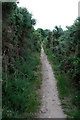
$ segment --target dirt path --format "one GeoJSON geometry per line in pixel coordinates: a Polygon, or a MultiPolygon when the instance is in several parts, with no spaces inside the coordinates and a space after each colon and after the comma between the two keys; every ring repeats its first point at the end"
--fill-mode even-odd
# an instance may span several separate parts
{"type": "Polygon", "coordinates": [[[42,98],[41,102],[42,104],[40,108],[40,112],[39,113],[38,118],[66,118],[66,116],[63,112],[61,107],[59,98],[58,97],[58,93],[56,85],[57,82],[54,77],[53,71],[51,65],[50,66],[48,59],[47,61],[47,57],[44,52],[43,48],[42,47],[41,54],[42,69],[43,79],[41,89],[40,93],[41,93],[42,98]]]}

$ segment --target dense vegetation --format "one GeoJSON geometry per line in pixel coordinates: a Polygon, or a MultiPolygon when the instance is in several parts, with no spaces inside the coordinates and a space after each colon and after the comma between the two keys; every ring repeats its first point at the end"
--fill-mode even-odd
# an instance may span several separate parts
{"type": "MultiPolygon", "coordinates": [[[[44,33],[47,33],[47,37],[46,35],[44,42],[43,40],[44,46],[44,48],[46,52],[47,55],[48,53],[49,58],[51,61],[56,75],[55,75],[58,80],[58,86],[60,93],[63,97],[63,99],[65,98],[67,100],[65,97],[68,96],[68,98],[71,102],[73,107],[69,109],[71,109],[71,111],[67,108],[66,112],[67,114],[72,116],[73,117],[80,117],[80,18],[77,18],[72,26],[67,26],[67,30],[63,31],[63,29],[61,27],[55,26],[55,29],[53,31],[47,30],[49,32],[44,31],[44,33]],[[69,96],[73,97],[71,99],[71,100],[69,96]],[[71,90],[73,92],[70,92],[70,88],[71,90]]],[[[67,104],[70,102],[68,101],[67,102],[67,104]]]]}
{"type": "Polygon", "coordinates": [[[53,68],[55,72],[55,75],[58,81],[57,85],[60,93],[60,97],[62,101],[62,105],[66,108],[65,111],[70,117],[79,118],[80,116],[80,18],[77,18],[72,26],[67,26],[67,30],[64,31],[61,27],[55,26],[54,30],[52,31],[48,30],[48,29],[44,30],[40,28],[36,29],[35,31],[34,26],[36,23],[35,19],[32,19],[32,15],[30,14],[26,8],[21,8],[17,7],[17,3],[16,2],[12,3],[4,2],[6,3],[2,3],[3,20],[2,37],[3,42],[2,45],[3,62],[2,69],[2,77],[3,81],[2,88],[3,93],[2,94],[3,99],[2,103],[3,103],[2,107],[3,111],[3,118],[9,118],[34,117],[36,111],[40,103],[38,97],[39,99],[39,96],[36,91],[40,86],[41,81],[40,66],[40,55],[41,45],[42,41],[45,51],[49,58],[52,64],[53,68]]]}
{"type": "Polygon", "coordinates": [[[4,2],[6,3],[2,3],[3,21],[2,27],[3,25],[2,33],[2,37],[3,43],[2,45],[3,49],[2,55],[3,53],[3,63],[2,67],[3,67],[2,77],[3,81],[2,88],[3,93],[2,95],[3,99],[2,104],[3,102],[3,118],[12,118],[33,117],[39,104],[40,104],[38,98],[39,97],[36,91],[40,86],[41,79],[40,70],[40,56],[41,42],[39,38],[40,38],[40,34],[38,30],[34,30],[35,20],[36,19],[32,19],[32,15],[30,14],[26,8],[18,8],[16,2],[12,3],[4,2]]]}

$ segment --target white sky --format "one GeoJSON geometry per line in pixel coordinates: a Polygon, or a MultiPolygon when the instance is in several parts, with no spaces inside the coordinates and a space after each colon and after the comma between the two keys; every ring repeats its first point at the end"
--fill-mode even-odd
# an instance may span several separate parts
{"type": "Polygon", "coordinates": [[[66,26],[68,26],[72,25],[78,16],[78,1],[80,1],[80,0],[19,0],[19,2],[20,2],[18,6],[21,7],[26,7],[30,13],[32,13],[34,19],[36,19],[36,22],[35,29],[40,28],[44,29],[48,29],[53,30],[56,25],[58,26],[62,25],[60,26],[64,29],[66,29],[66,26]]]}

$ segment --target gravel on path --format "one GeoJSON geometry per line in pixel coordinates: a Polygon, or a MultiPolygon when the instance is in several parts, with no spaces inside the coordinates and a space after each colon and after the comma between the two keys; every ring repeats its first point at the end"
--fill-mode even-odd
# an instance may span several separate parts
{"type": "Polygon", "coordinates": [[[46,54],[45,55],[44,50],[42,47],[41,54],[42,72],[42,77],[43,75],[42,79],[42,83],[41,87],[40,92],[42,98],[41,100],[41,104],[40,109],[38,114],[38,118],[65,118],[67,117],[64,113],[62,108],[61,105],[58,95],[57,84],[57,80],[55,79],[53,71],[51,65],[48,60],[46,54]]]}

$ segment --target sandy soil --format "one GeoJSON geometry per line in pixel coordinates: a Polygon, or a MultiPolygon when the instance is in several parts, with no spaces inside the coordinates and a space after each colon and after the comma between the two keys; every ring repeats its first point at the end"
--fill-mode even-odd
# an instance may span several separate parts
{"type": "Polygon", "coordinates": [[[66,116],[63,112],[63,110],[62,110],[60,101],[58,97],[58,93],[56,83],[57,85],[57,80],[55,79],[53,71],[51,66],[47,58],[47,57],[44,52],[43,48],[42,47],[41,54],[42,70],[43,79],[42,82],[40,93],[42,98],[41,102],[41,106],[39,111],[38,118],[66,118],[66,116]]]}

